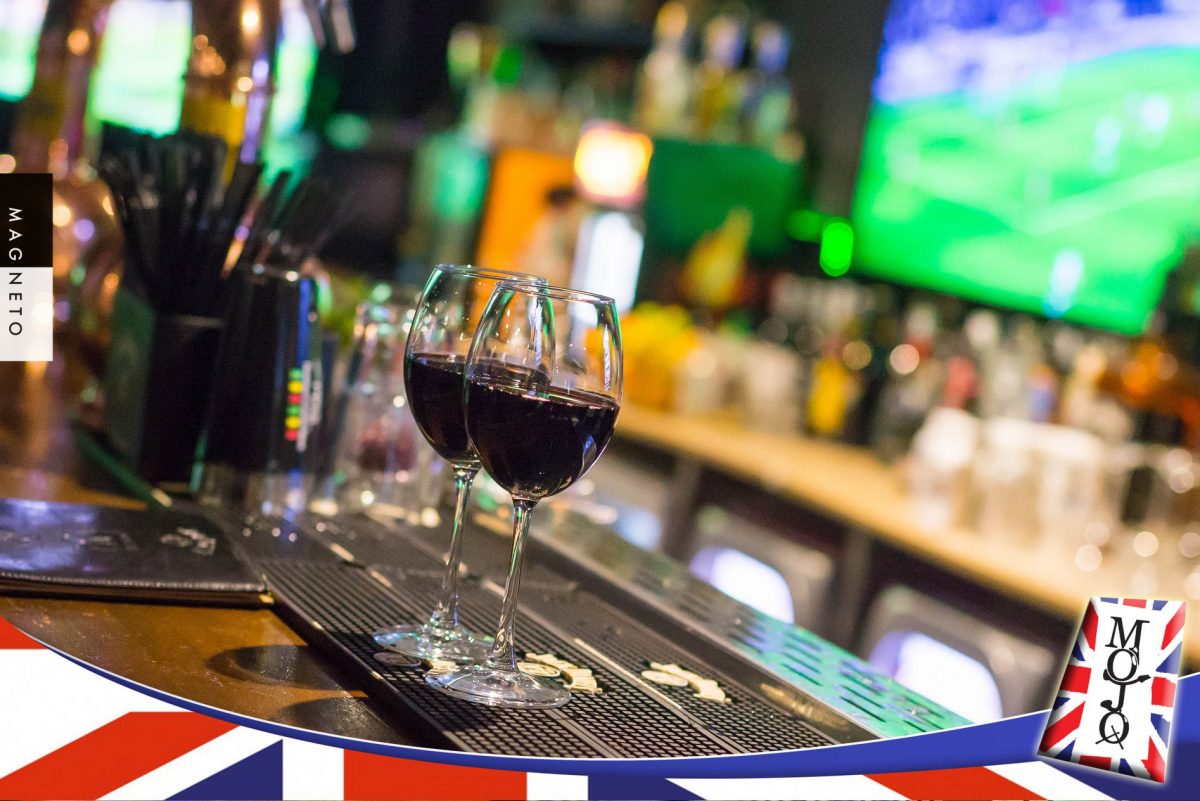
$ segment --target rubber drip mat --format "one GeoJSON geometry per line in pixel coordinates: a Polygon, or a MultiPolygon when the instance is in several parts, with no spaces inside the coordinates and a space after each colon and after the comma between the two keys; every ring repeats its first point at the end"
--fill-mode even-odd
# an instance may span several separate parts
{"type": "Polygon", "coordinates": [[[690,575],[683,566],[661,555],[643,551],[613,535],[610,531],[576,515],[564,516],[542,531],[549,536],[533,541],[597,576],[600,581],[636,596],[638,605],[649,603],[683,620],[715,642],[723,643],[812,696],[819,699],[859,725],[880,736],[888,737],[935,731],[967,724],[967,720],[906,688],[862,660],[810,632],[771,617],[737,601],[690,575]]]}
{"type": "MultiPolygon", "coordinates": [[[[493,710],[446,698],[424,684],[421,672],[390,668],[376,661],[371,632],[390,623],[424,621],[436,601],[448,531],[389,525],[357,514],[332,519],[300,514],[291,525],[265,516],[241,540],[264,570],[279,603],[312,643],[326,646],[337,660],[350,665],[364,684],[398,710],[418,715],[422,728],[441,733],[441,743],[468,750],[526,755],[635,757],[686,756],[793,749],[941,729],[961,720],[812,633],[767,617],[699,581],[671,560],[633,548],[609,531],[572,516],[552,515],[553,539],[533,538],[523,578],[517,642],[522,651],[549,651],[595,671],[605,692],[597,697],[579,694],[564,708],[547,712],[493,710]],[[718,681],[732,702],[723,704],[696,698],[690,689],[651,685],[639,675],[652,661],[674,663],[718,681]]],[[[468,525],[461,614],[465,624],[478,631],[494,632],[509,540],[473,520],[468,525]]]]}
{"type": "MultiPolygon", "coordinates": [[[[311,637],[339,650],[371,690],[392,696],[455,747],[479,752],[556,757],[670,757],[726,754],[760,750],[754,742],[738,742],[725,731],[710,729],[704,720],[656,696],[655,688],[643,687],[620,673],[590,648],[539,621],[536,609],[524,609],[518,623],[517,642],[522,649],[552,653],[592,670],[604,692],[597,695],[576,693],[565,708],[543,711],[498,710],[462,702],[443,695],[424,684],[422,671],[392,668],[373,659],[378,649],[369,635],[373,630],[395,622],[414,622],[427,613],[436,584],[416,581],[393,582],[390,590],[364,569],[348,565],[319,564],[282,560],[261,563],[277,599],[311,637]]],[[[466,626],[487,630],[499,612],[499,598],[473,582],[464,587],[461,617],[466,626]]],[[[797,748],[828,744],[828,740],[802,727],[796,736],[781,728],[777,747],[797,748]]],[[[730,725],[751,701],[744,698],[718,708],[730,725]]],[[[535,606],[567,599],[544,589],[531,592],[535,606]]]]}
{"type": "Polygon", "coordinates": [[[573,594],[568,603],[557,614],[558,619],[568,619],[570,631],[635,673],[650,667],[651,662],[674,663],[718,681],[730,700],[730,704],[719,704],[696,697],[691,688],[661,687],[660,691],[682,706],[686,712],[701,721],[708,730],[725,736],[749,751],[771,751],[828,745],[833,741],[800,718],[777,709],[731,677],[703,664],[656,632],[611,607],[589,592],[582,591],[573,594]]]}

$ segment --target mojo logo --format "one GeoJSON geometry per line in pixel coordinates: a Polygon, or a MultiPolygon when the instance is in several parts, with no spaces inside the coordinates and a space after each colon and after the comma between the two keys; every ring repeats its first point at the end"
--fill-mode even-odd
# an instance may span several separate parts
{"type": "Polygon", "coordinates": [[[1040,745],[1038,753],[1055,758],[1157,781],[1165,779],[1169,737],[1181,651],[1185,608],[1182,602],[1125,598],[1093,598],[1088,605],[1040,745]]]}
{"type": "Polygon", "coordinates": [[[1130,727],[1128,718],[1124,713],[1127,687],[1149,680],[1151,676],[1147,672],[1138,676],[1140,646],[1143,626],[1148,622],[1142,618],[1131,623],[1131,633],[1126,633],[1123,620],[1118,617],[1112,619],[1112,629],[1108,645],[1111,649],[1102,677],[1104,681],[1117,687],[1117,700],[1101,700],[1101,706],[1108,711],[1100,719],[1099,726],[1100,742],[1121,746],[1129,735],[1130,727]]]}

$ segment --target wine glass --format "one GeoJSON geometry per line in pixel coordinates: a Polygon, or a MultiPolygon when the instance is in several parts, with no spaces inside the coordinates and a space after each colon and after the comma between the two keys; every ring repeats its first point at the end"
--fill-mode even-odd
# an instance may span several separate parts
{"type": "Polygon", "coordinates": [[[537,285],[545,280],[523,274],[464,265],[436,265],[428,280],[414,316],[405,347],[405,382],[409,405],[419,430],[435,451],[450,464],[454,477],[455,512],[448,555],[439,600],[428,621],[422,624],[393,626],[373,634],[378,645],[415,658],[455,661],[481,661],[488,652],[489,639],[475,635],[459,623],[459,576],[462,553],[462,533],[471,485],[481,463],[467,436],[465,425],[463,370],[469,348],[485,306],[500,281],[517,278],[537,285]]]}
{"type": "Polygon", "coordinates": [[[614,301],[601,295],[533,283],[505,282],[498,285],[486,309],[466,361],[467,434],[489,475],[511,494],[514,507],[514,533],[510,565],[497,635],[485,661],[452,672],[427,674],[425,682],[455,697],[487,705],[524,708],[548,708],[562,705],[571,698],[568,689],[557,682],[524,674],[518,670],[514,645],[514,626],[525,545],[532,511],[539,500],[562,491],[583,476],[609,443],[621,404],[622,356],[619,326],[614,301]]]}
{"type": "Polygon", "coordinates": [[[400,519],[416,517],[434,502],[440,470],[435,469],[435,452],[423,442],[410,410],[404,385],[404,352],[409,330],[421,291],[389,288],[387,298],[365,300],[356,311],[353,348],[348,356],[343,384],[321,429],[320,453],[309,510],[328,516],[368,509],[400,519]]]}

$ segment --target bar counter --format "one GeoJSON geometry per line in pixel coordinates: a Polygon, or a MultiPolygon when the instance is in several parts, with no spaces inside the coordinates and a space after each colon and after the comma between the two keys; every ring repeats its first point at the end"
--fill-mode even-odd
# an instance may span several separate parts
{"type": "MultiPolygon", "coordinates": [[[[1070,552],[1045,553],[1017,538],[988,538],[962,525],[933,530],[917,520],[898,468],[886,465],[866,449],[797,436],[786,436],[755,431],[725,417],[686,417],[625,403],[618,422],[618,436],[675,455],[748,482],[843,523],[857,533],[899,549],[1006,596],[1074,624],[1092,595],[1139,595],[1128,588],[1128,576],[1109,567],[1086,573],[1075,566],[1070,552]]],[[[1194,627],[1185,634],[1185,656],[1193,665],[1200,661],[1200,629],[1194,627]]]]}
{"type": "MultiPolygon", "coordinates": [[[[263,608],[228,608],[47,598],[30,591],[0,597],[0,615],[33,637],[101,668],[183,698],[278,723],[371,740],[504,753],[602,757],[695,756],[807,747],[942,729],[966,722],[818,637],[758,613],[692,578],[682,566],[660,555],[642,551],[568,510],[548,508],[534,529],[518,628],[518,646],[549,651],[594,669],[604,693],[580,696],[559,712],[497,712],[445,697],[424,686],[420,672],[379,661],[370,632],[387,623],[419,620],[433,600],[446,531],[375,521],[362,516],[242,519],[221,511],[208,511],[251,556],[272,591],[263,608]],[[656,687],[637,674],[655,661],[679,663],[718,680],[732,703],[712,703],[683,688],[656,687]]],[[[9,497],[122,506],[132,505],[72,451],[68,429],[71,408],[87,377],[75,364],[55,362],[44,372],[11,365],[3,377],[11,388],[3,418],[0,492],[9,497]]],[[[462,619],[477,630],[494,625],[507,558],[507,524],[502,517],[480,513],[467,525],[462,619]]]]}

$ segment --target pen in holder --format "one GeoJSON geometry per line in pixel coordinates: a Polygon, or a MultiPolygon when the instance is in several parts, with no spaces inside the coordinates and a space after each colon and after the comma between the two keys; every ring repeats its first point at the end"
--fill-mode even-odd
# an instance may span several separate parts
{"type": "Polygon", "coordinates": [[[115,296],[112,340],[104,377],[105,404],[104,433],[113,450],[145,480],[151,483],[188,483],[192,472],[197,442],[205,420],[221,322],[219,318],[159,312],[123,288],[115,296]]]}

